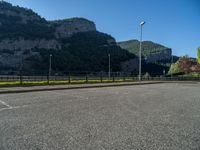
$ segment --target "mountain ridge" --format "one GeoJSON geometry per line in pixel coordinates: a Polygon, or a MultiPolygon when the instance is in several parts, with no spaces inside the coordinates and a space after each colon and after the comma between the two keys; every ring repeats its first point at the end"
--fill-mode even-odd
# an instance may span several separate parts
{"type": "Polygon", "coordinates": [[[41,17],[36,13],[31,10],[17,6],[13,6],[12,4],[5,2],[0,2],[0,71],[4,73],[14,73],[25,72],[30,74],[36,72],[36,74],[46,74],[48,70],[49,55],[52,54],[52,70],[58,72],[81,71],[107,71],[107,62],[108,52],[112,56],[111,60],[113,64],[112,69],[114,71],[121,71],[121,62],[126,61],[136,56],[117,46],[115,39],[110,35],[97,31],[95,23],[84,18],[74,18],[51,21],[48,21],[41,17]]]}
{"type": "MultiPolygon", "coordinates": [[[[0,2],[0,72],[7,73],[6,74],[24,72],[30,74],[47,74],[48,71],[49,55],[52,54],[52,70],[55,72],[85,71],[92,72],[108,71],[108,54],[110,54],[112,65],[111,67],[112,71],[129,71],[137,74],[138,66],[137,54],[139,47],[139,41],[136,40],[128,41],[129,43],[133,42],[135,43],[134,47],[135,53],[128,48],[122,46],[122,43],[117,43],[115,39],[110,35],[98,31],[94,22],[84,18],[80,18],[76,17],[67,19],[53,20],[49,21],[41,17],[30,9],[23,8],[18,6],[14,6],[6,2],[0,2]]],[[[144,55],[146,59],[147,63],[156,63],[154,62],[165,60],[170,58],[171,52],[168,48],[150,41],[146,41],[142,44],[144,49],[147,42],[147,48],[149,45],[154,48],[153,52],[157,52],[154,47],[161,47],[167,50],[166,53],[157,53],[153,55],[144,55]]],[[[149,71],[149,66],[154,66],[160,68],[160,72],[162,72],[162,65],[158,64],[152,65],[148,65],[145,61],[146,69],[142,71],[149,71]]],[[[151,73],[154,68],[150,68],[151,73]]],[[[163,69],[167,69],[165,65],[163,69]]]]}
{"type": "MultiPolygon", "coordinates": [[[[172,55],[172,51],[171,48],[169,48],[151,41],[143,41],[142,44],[142,55],[145,59],[147,62],[151,62],[151,63],[159,61],[171,60],[172,55]]],[[[134,54],[138,56],[139,54],[140,45],[140,41],[133,39],[135,40],[130,40],[119,42],[118,41],[118,45],[122,48],[125,49],[134,54]]]]}

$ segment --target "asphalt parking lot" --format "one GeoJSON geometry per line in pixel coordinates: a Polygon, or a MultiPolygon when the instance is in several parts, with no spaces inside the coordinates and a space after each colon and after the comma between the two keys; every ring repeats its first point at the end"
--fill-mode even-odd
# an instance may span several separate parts
{"type": "Polygon", "coordinates": [[[79,149],[89,149],[93,150],[100,149],[114,149],[118,150],[133,149],[165,149],[174,150],[178,149],[183,150],[195,150],[200,149],[200,83],[195,84],[166,83],[162,84],[141,85],[129,86],[83,89],[70,90],[50,91],[14,94],[0,94],[0,150],[25,150],[30,149],[34,150],[79,149]]]}

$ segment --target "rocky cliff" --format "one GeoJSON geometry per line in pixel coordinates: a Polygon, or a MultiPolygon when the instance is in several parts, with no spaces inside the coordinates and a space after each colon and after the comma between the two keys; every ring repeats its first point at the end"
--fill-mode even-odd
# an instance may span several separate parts
{"type": "Polygon", "coordinates": [[[83,18],[70,18],[72,19],[67,19],[63,20],[53,21],[49,22],[51,26],[54,26],[55,28],[55,32],[54,34],[56,38],[65,38],[70,37],[76,33],[82,32],[95,31],[96,31],[96,27],[94,23],[94,22],[88,20],[83,18]]]}
{"type": "Polygon", "coordinates": [[[11,4],[1,1],[0,4],[0,50],[4,49],[8,50],[23,49],[42,48],[49,49],[60,49],[62,43],[59,43],[59,39],[64,38],[68,38],[77,33],[80,32],[96,31],[96,27],[93,22],[83,18],[74,18],[56,21],[47,21],[43,18],[42,18],[36,13],[29,9],[24,8],[17,6],[12,6],[11,4]]]}
{"type": "Polygon", "coordinates": [[[37,72],[47,72],[48,70],[49,54],[53,55],[52,69],[55,70],[64,72],[69,71],[103,71],[107,70],[107,63],[107,54],[110,53],[113,57],[113,63],[115,64],[112,69],[115,70],[120,70],[120,62],[128,60],[136,56],[117,46],[115,39],[109,35],[97,31],[96,28],[95,23],[84,18],[75,18],[52,21],[48,21],[41,17],[36,13],[31,10],[17,6],[11,4],[0,0],[0,72],[18,72],[21,70],[29,72],[29,73],[34,70],[37,72]]]}

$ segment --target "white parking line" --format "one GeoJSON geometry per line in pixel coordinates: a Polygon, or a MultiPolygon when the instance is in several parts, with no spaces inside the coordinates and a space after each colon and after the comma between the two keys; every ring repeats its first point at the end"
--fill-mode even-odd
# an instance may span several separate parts
{"type": "MultiPolygon", "coordinates": [[[[6,105],[6,108],[2,108],[1,107],[0,112],[5,110],[9,110],[21,108],[26,107],[31,105],[16,106],[12,106],[5,102],[1,100],[0,99],[0,103],[4,105],[5,107],[6,105]]],[[[2,97],[1,95],[0,97],[2,97]]]]}
{"type": "Polygon", "coordinates": [[[9,110],[22,108],[30,106],[31,105],[25,105],[21,106],[18,106],[5,108],[0,109],[0,112],[5,110],[9,110]]]}
{"type": "Polygon", "coordinates": [[[11,106],[5,102],[1,100],[0,99],[0,103],[1,103],[7,107],[11,109],[13,107],[11,106]]]}

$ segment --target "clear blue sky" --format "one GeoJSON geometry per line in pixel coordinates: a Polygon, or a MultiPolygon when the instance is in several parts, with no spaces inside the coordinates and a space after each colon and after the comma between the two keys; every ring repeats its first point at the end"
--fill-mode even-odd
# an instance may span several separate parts
{"type": "Polygon", "coordinates": [[[200,0],[6,0],[13,4],[33,9],[35,11],[40,15],[48,20],[61,19],[75,17],[84,17],[91,20],[95,22],[98,30],[112,35],[118,41],[122,41],[132,39],[139,39],[139,25],[140,21],[145,20],[147,23],[144,28],[144,40],[150,40],[164,45],[173,49],[173,54],[181,56],[187,54],[195,58],[197,54],[197,47],[200,46],[200,0]]]}

